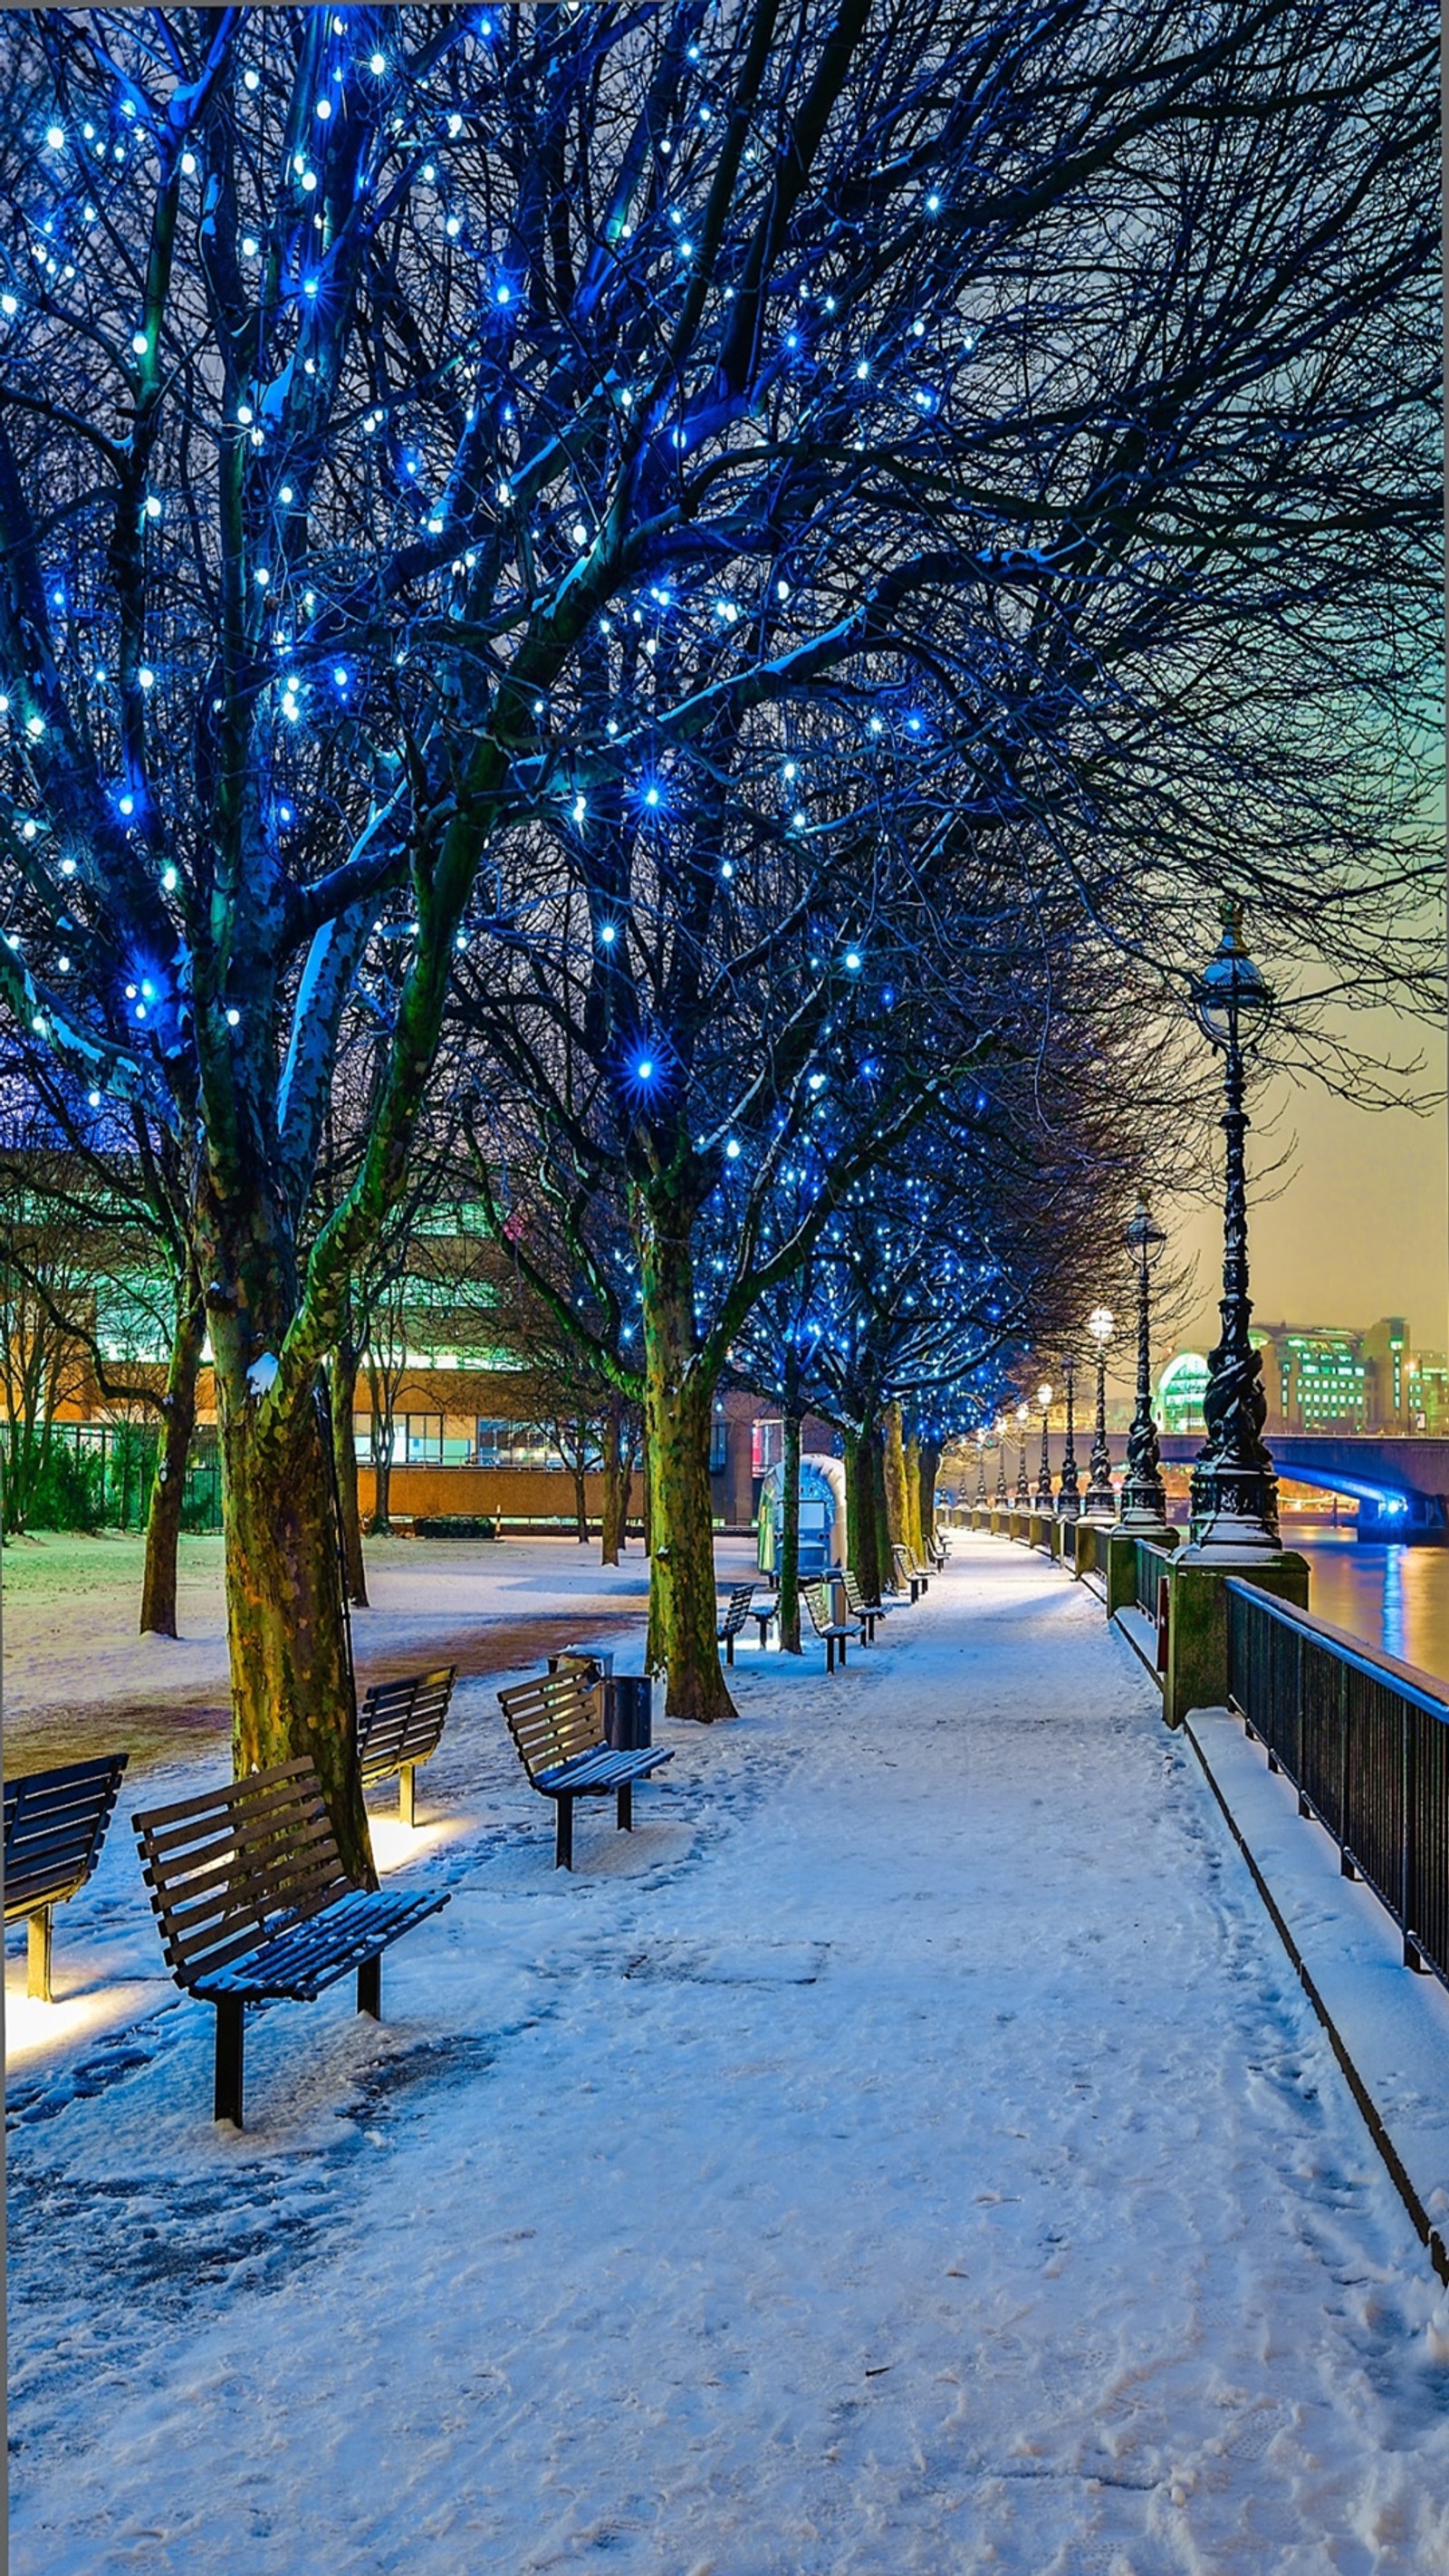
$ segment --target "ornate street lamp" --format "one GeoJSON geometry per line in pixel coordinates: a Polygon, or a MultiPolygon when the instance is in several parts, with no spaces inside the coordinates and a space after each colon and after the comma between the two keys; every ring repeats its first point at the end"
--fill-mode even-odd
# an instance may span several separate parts
{"type": "Polygon", "coordinates": [[[1010,1502],[1006,1471],[1006,1441],[1009,1425],[1007,1416],[1003,1414],[997,1421],[996,1430],[998,1449],[998,1466],[994,1500],[997,1508],[1006,1508],[1010,1502]]]}
{"type": "Polygon", "coordinates": [[[1138,1318],[1136,1407],[1128,1436],[1126,1466],[1121,1499],[1120,1525],[1141,1532],[1166,1528],[1166,1501],[1156,1427],[1151,1405],[1150,1338],[1150,1276],[1167,1238],[1153,1220],[1145,1197],[1140,1196],[1124,1237],[1138,1264],[1138,1318]]]}
{"type": "Polygon", "coordinates": [[[1116,1499],[1111,1476],[1111,1460],[1106,1431],[1105,1398],[1106,1352],[1112,1338],[1115,1319],[1110,1309],[1098,1305],[1088,1317],[1088,1330],[1096,1347],[1096,1399],[1095,1434],[1089,1460],[1089,1482],[1083,1509],[1089,1517],[1112,1519],[1116,1514],[1116,1499]]]}
{"type": "Polygon", "coordinates": [[[1016,1409],[1016,1419],[1018,1427],[1019,1459],[1015,1498],[1017,1504],[1030,1507],[1031,1491],[1027,1465],[1027,1441],[1026,1428],[1030,1415],[1030,1406],[1023,1401],[1016,1409]]]}
{"type": "Polygon", "coordinates": [[[1226,1108],[1221,1123],[1226,1139],[1221,1338],[1209,1357],[1203,1409],[1207,1436],[1194,1468],[1191,1492],[1192,1545],[1195,1556],[1227,1561],[1279,1554],[1276,1475],[1263,1436],[1267,1407],[1261,1379],[1261,1359],[1250,1338],[1245,1141],[1249,1122],[1244,1106],[1245,1054],[1261,1041],[1271,1016],[1275,996],[1248,954],[1242,936],[1242,905],[1232,900],[1225,905],[1220,946],[1191,991],[1194,1010],[1203,1032],[1224,1054],[1226,1108]]]}
{"type": "Polygon", "coordinates": [[[1049,1412],[1053,1391],[1050,1383],[1042,1382],[1037,1391],[1037,1400],[1042,1416],[1042,1434],[1041,1453],[1035,1499],[1039,1512],[1050,1513],[1053,1507],[1053,1490],[1049,1452],[1049,1412]]]}
{"type": "Polygon", "coordinates": [[[1080,1515],[1082,1506],[1079,1492],[1077,1464],[1074,1445],[1074,1411],[1075,1353],[1069,1348],[1064,1354],[1064,1383],[1065,1429],[1064,1452],[1056,1509],[1058,1517],[1065,1520],[1076,1520],[1080,1515]]]}
{"type": "Polygon", "coordinates": [[[987,1501],[987,1491],[985,1461],[986,1427],[982,1426],[976,1433],[978,1453],[978,1473],[975,1503],[977,1508],[984,1508],[987,1501]]]}

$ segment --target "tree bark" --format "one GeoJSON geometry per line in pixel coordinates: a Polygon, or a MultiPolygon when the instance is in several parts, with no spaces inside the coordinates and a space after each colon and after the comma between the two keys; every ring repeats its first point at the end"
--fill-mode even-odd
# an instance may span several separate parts
{"type": "Polygon", "coordinates": [[[877,1445],[872,1422],[856,1430],[847,1430],[845,1437],[849,1560],[867,1602],[880,1599],[884,1576],[879,1544],[880,1530],[875,1487],[875,1454],[877,1445]]]}
{"type": "Polygon", "coordinates": [[[239,1776],[305,1755],[315,1765],[345,1866],[356,1882],[376,1885],[355,1754],[356,1713],[326,1435],[319,1404],[310,1393],[286,1415],[259,1429],[255,1402],[217,1373],[235,1774],[239,1776]]]}
{"type": "Polygon", "coordinates": [[[139,1633],[176,1638],[178,1547],[190,1450],[196,1422],[197,1380],[206,1327],[205,1306],[194,1270],[189,1270],[184,1282],[179,1285],[161,1428],[148,1513],[139,1625],[139,1633]]]}
{"type": "Polygon", "coordinates": [[[627,1543],[627,1523],[633,1468],[633,1431],[626,1421],[622,1399],[612,1399],[605,1420],[603,1440],[603,1503],[601,1519],[601,1563],[618,1565],[627,1543]]]}
{"type": "Polygon", "coordinates": [[[655,1204],[638,1225],[645,1356],[645,1429],[651,1559],[648,1666],[667,1675],[665,1715],[707,1723],[737,1714],[723,1678],[718,1648],[712,1505],[709,1472],[713,1385],[696,1348],[690,1232],[691,1209],[655,1204]]]}
{"type": "Polygon", "coordinates": [[[373,1506],[368,1525],[369,1535],[386,1536],[390,1530],[390,1491],[395,1415],[394,1393],[391,1384],[377,1368],[369,1370],[370,1402],[370,1447],[374,1476],[373,1506]]]}
{"type": "Polygon", "coordinates": [[[778,1621],[781,1650],[797,1654],[802,1652],[799,1579],[800,1471],[803,1420],[798,1412],[787,1412],[783,1418],[782,1513],[778,1581],[778,1621]]]}
{"type": "Polygon", "coordinates": [[[877,1555],[883,1584],[889,1585],[895,1573],[891,1529],[890,1531],[885,1465],[886,1439],[883,1427],[877,1422],[873,1429],[869,1446],[871,1487],[875,1514],[877,1555]]]}
{"type": "Polygon", "coordinates": [[[369,1607],[360,1516],[354,1413],[360,1354],[350,1339],[343,1338],[332,1356],[330,1367],[331,1430],[342,1535],[343,1574],[349,1600],[356,1607],[369,1607]]]}
{"type": "Polygon", "coordinates": [[[884,1466],[885,1496],[888,1536],[891,1545],[911,1545],[906,1466],[902,1435],[901,1409],[894,1401],[886,1409],[884,1420],[884,1466]]]}
{"type": "Polygon", "coordinates": [[[939,1444],[926,1442],[919,1445],[918,1517],[923,1540],[936,1535],[936,1487],[942,1454],[939,1444]]]}
{"type": "Polygon", "coordinates": [[[590,1536],[586,1478],[585,1471],[576,1465],[572,1471],[575,1503],[576,1531],[578,1543],[587,1546],[590,1536]]]}
{"type": "Polygon", "coordinates": [[[921,1507],[920,1471],[920,1449],[917,1437],[913,1433],[904,1445],[904,1498],[907,1528],[907,1543],[918,1563],[924,1555],[921,1507]]]}

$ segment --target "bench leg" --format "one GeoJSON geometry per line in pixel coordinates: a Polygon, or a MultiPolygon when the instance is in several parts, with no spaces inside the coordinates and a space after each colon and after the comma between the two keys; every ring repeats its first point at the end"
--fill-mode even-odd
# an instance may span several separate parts
{"type": "Polygon", "coordinates": [[[53,2000],[51,1983],[53,1908],[47,1904],[28,1917],[27,1925],[27,1997],[49,2002],[53,2000]]]}
{"type": "Polygon", "coordinates": [[[573,1799],[567,1795],[556,1798],[556,1868],[573,1869],[572,1841],[573,1799]]]}
{"type": "Polygon", "coordinates": [[[827,1675],[833,1674],[835,1657],[835,1642],[833,1638],[827,1637],[825,1641],[827,1653],[827,1675]]]}
{"type": "Polygon", "coordinates": [[[734,1663],[734,1656],[735,1638],[733,1632],[726,1637],[726,1661],[728,1666],[732,1667],[734,1663]]]}
{"type": "Polygon", "coordinates": [[[632,1782],[625,1782],[618,1787],[616,1799],[617,1830],[632,1831],[632,1782]]]}
{"type": "Polygon", "coordinates": [[[360,1964],[357,1971],[357,2011],[376,2020],[381,2020],[381,1953],[360,1964]]]}
{"type": "Polygon", "coordinates": [[[216,2002],[216,2037],[214,2095],[214,2120],[232,2122],[239,2130],[243,2124],[244,2037],[244,2006],[238,1998],[223,1998],[216,2002]]]}
{"type": "Polygon", "coordinates": [[[843,1635],[839,1640],[839,1652],[841,1668],[845,1670],[847,1663],[847,1640],[843,1635]]]}
{"type": "Polygon", "coordinates": [[[399,1821],[410,1828],[415,1825],[415,1765],[405,1763],[399,1771],[399,1821]]]}

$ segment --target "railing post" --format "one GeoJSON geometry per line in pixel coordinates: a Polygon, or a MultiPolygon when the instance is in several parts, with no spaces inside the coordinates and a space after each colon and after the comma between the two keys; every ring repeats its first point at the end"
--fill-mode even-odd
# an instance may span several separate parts
{"type": "Polygon", "coordinates": [[[1305,1559],[1286,1551],[1277,1558],[1251,1568],[1205,1563],[1194,1554],[1176,1557],[1169,1570],[1168,1652],[1163,1695],[1163,1718],[1172,1727],[1179,1727],[1192,1709],[1225,1707],[1229,1690],[1228,1606],[1227,1582],[1235,1577],[1306,1609],[1308,1602],[1309,1571],[1305,1559]]]}

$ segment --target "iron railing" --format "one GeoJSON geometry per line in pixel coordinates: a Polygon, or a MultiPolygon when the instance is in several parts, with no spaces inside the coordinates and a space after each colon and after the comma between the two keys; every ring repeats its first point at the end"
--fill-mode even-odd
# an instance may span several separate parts
{"type": "Polygon", "coordinates": [[[1135,1600],[1137,1609],[1156,1625],[1159,1618],[1161,1580],[1169,1574],[1172,1562],[1172,1552],[1152,1542],[1138,1539],[1135,1544],[1135,1600]]]}
{"type": "Polygon", "coordinates": [[[1405,1963],[1428,1968],[1449,1983],[1449,1691],[1301,1611],[1240,1580],[1227,1582],[1229,1700],[1299,1792],[1300,1809],[1317,1817],[1339,1844],[1344,1872],[1366,1880],[1405,1933],[1405,1963]]]}

